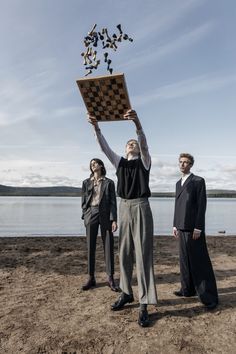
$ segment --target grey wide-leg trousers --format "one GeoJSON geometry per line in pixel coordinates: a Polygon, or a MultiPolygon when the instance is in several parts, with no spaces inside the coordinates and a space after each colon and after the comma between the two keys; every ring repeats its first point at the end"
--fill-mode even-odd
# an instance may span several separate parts
{"type": "Polygon", "coordinates": [[[136,199],[121,199],[119,209],[120,222],[119,231],[119,248],[120,270],[120,287],[123,292],[127,294],[132,294],[132,288],[131,286],[134,260],[134,254],[136,259],[136,268],[138,285],[139,301],[142,304],[157,304],[157,296],[154,278],[153,259],[153,220],[148,198],[138,198],[136,199]]]}

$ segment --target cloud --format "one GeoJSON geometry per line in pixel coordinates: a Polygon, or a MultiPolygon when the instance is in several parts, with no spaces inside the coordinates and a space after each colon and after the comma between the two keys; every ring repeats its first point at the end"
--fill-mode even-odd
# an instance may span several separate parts
{"type": "Polygon", "coordinates": [[[221,76],[203,75],[191,78],[167,85],[160,87],[153,92],[149,92],[144,95],[133,96],[132,100],[135,106],[139,106],[144,105],[151,102],[159,100],[166,100],[185,97],[190,95],[214,91],[236,83],[236,75],[234,74],[227,76],[221,76]]]}
{"type": "Polygon", "coordinates": [[[158,36],[164,32],[168,31],[174,27],[174,26],[180,22],[183,22],[183,17],[187,16],[192,11],[198,6],[199,7],[206,0],[195,0],[183,1],[185,0],[175,2],[172,0],[170,8],[166,9],[166,8],[162,10],[159,6],[155,12],[149,14],[147,20],[143,19],[142,28],[138,29],[135,33],[135,41],[142,41],[146,40],[151,37],[158,36]]]}
{"type": "Polygon", "coordinates": [[[136,53],[135,58],[128,60],[124,65],[123,63],[122,68],[126,68],[130,71],[131,70],[136,69],[141,66],[145,66],[149,65],[153,62],[157,63],[157,60],[160,60],[169,55],[181,49],[191,46],[198,41],[199,41],[208,34],[213,27],[213,23],[209,22],[201,25],[194,29],[190,31],[187,29],[184,33],[180,35],[176,38],[167,42],[166,39],[164,44],[159,44],[156,42],[151,46],[148,47],[148,53],[146,48],[138,53],[136,53]]]}

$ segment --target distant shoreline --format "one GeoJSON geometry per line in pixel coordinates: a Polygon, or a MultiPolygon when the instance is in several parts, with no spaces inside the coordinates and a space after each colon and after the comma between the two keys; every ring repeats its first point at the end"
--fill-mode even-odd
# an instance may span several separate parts
{"type": "MultiPolygon", "coordinates": [[[[0,197],[16,196],[25,197],[29,196],[32,197],[81,197],[82,191],[80,187],[57,186],[51,187],[16,187],[10,186],[0,185],[0,197]]],[[[207,191],[208,198],[236,198],[236,190],[213,189],[207,191]]],[[[152,192],[151,197],[166,198],[174,198],[176,193],[172,192],[152,192]]]]}

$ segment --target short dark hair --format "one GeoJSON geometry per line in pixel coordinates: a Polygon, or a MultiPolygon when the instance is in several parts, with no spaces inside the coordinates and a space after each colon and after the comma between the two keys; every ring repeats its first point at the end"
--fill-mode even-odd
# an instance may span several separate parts
{"type": "Polygon", "coordinates": [[[187,153],[181,153],[179,156],[179,160],[181,158],[185,158],[189,159],[190,162],[193,167],[194,162],[194,158],[191,154],[187,153]]]}
{"type": "Polygon", "coordinates": [[[93,172],[91,166],[92,161],[94,161],[98,163],[99,165],[100,167],[101,165],[101,172],[102,176],[105,176],[106,174],[106,169],[104,165],[104,162],[101,160],[97,158],[94,158],[90,160],[90,165],[89,163],[91,173],[91,177],[92,177],[94,173],[93,172]]]}

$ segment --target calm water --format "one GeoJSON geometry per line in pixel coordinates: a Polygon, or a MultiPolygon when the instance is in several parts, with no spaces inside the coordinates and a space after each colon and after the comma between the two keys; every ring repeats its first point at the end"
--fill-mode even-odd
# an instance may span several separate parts
{"type": "MultiPolygon", "coordinates": [[[[0,236],[24,236],[81,235],[85,234],[83,222],[81,219],[81,198],[73,197],[0,197],[0,236]]],[[[212,199],[208,199],[208,205],[206,219],[206,230],[208,235],[217,235],[221,231],[226,231],[225,235],[229,235],[236,234],[236,198],[229,199],[216,198],[212,199]]],[[[172,229],[172,225],[174,202],[174,198],[150,198],[151,207],[153,212],[154,220],[154,230],[155,235],[169,235],[172,229]]]]}

